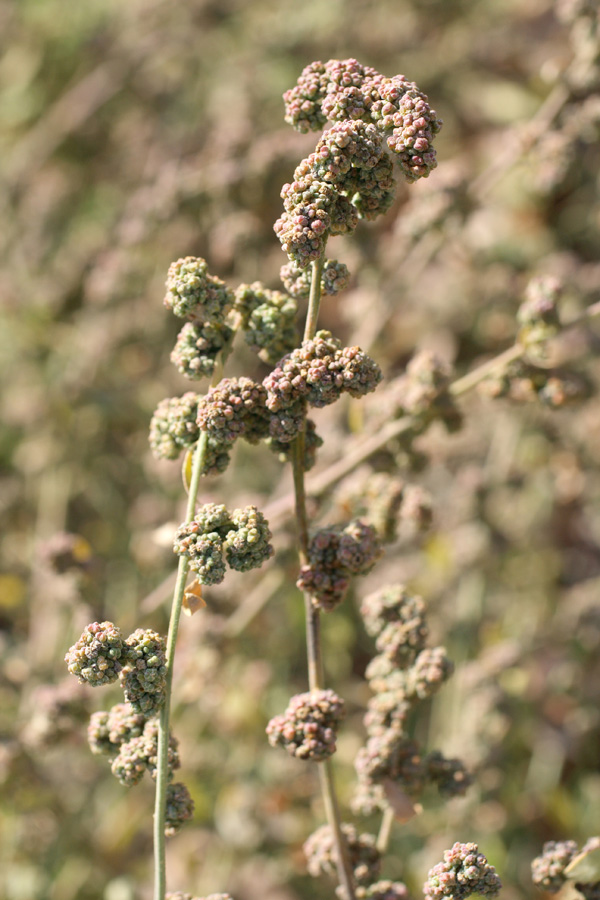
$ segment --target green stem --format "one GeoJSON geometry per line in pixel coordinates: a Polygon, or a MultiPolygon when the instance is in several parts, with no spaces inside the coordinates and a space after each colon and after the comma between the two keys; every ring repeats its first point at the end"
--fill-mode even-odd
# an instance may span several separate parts
{"type": "Polygon", "coordinates": [[[377,848],[382,855],[387,851],[391,834],[391,830],[394,822],[394,813],[391,807],[387,806],[384,812],[381,825],[376,844],[377,848]]]}
{"type": "MultiPolygon", "coordinates": [[[[317,764],[321,790],[327,821],[333,837],[336,850],[336,863],[339,881],[345,895],[345,900],[355,900],[355,895],[352,870],[347,845],[341,830],[341,822],[331,762],[327,760],[317,764]]],[[[294,442],[292,459],[300,564],[305,565],[308,561],[308,548],[309,542],[304,475],[305,427],[294,442]]],[[[324,670],[321,643],[320,610],[313,604],[310,592],[304,592],[309,686],[311,691],[324,688],[324,670]]],[[[321,279],[324,262],[324,254],[312,264],[311,287],[304,336],[305,341],[313,338],[316,332],[321,298],[321,279]]]]}
{"type": "MultiPolygon", "coordinates": [[[[171,695],[176,643],[189,567],[189,558],[180,555],[178,566],[167,639],[166,654],[166,674],[165,701],[160,713],[158,735],[156,788],[154,822],[154,850],[155,872],[154,900],[165,900],[166,886],[166,845],[165,832],[166,794],[169,781],[168,770],[168,756],[171,695]]],[[[208,432],[202,432],[197,444],[193,457],[185,522],[190,522],[194,517],[201,476],[205,465],[208,445],[208,432]]],[[[215,386],[222,377],[224,357],[229,350],[229,346],[222,353],[212,378],[211,387],[215,386]]]]}

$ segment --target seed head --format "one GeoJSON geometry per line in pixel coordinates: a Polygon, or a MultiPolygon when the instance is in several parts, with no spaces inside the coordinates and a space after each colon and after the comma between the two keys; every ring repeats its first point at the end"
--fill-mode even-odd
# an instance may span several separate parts
{"type": "Polygon", "coordinates": [[[479,852],[476,844],[472,843],[463,844],[456,842],[452,848],[444,853],[444,860],[432,868],[423,888],[425,900],[461,900],[473,894],[495,897],[501,889],[501,882],[493,866],[489,865],[485,856],[479,852]]]}
{"type": "Polygon", "coordinates": [[[106,621],[101,623],[94,622],[87,626],[79,639],[69,650],[65,656],[69,672],[78,677],[79,681],[95,687],[113,682],[117,679],[122,666],[120,661],[123,651],[123,643],[120,630],[111,622],[106,621]]]}
{"type": "Polygon", "coordinates": [[[224,324],[225,315],[233,305],[233,293],[222,280],[208,273],[206,260],[200,258],[186,257],[178,260],[169,267],[166,285],[167,291],[164,301],[166,307],[179,317],[186,318],[202,324],[224,324]]]}
{"type": "Polygon", "coordinates": [[[289,754],[298,758],[319,761],[329,758],[336,751],[336,735],[338,726],[344,715],[344,703],[332,690],[319,690],[297,695],[292,698],[284,714],[274,717],[269,723],[266,729],[270,745],[284,747],[289,754]]]}
{"type": "Polygon", "coordinates": [[[165,835],[168,837],[175,835],[181,828],[185,822],[192,818],[194,810],[194,803],[187,787],[182,783],[178,782],[167,785],[166,800],[165,827],[165,835]]]}

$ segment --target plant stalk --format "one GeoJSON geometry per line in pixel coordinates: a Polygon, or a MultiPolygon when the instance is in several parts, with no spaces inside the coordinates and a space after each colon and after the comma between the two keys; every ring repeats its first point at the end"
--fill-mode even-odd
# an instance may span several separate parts
{"type": "MultiPolygon", "coordinates": [[[[347,900],[355,900],[354,883],[347,845],[343,835],[331,761],[317,763],[321,790],[327,821],[333,837],[336,850],[336,863],[340,885],[343,889],[347,900]]],[[[304,428],[294,442],[292,459],[300,564],[308,564],[308,547],[309,543],[304,474],[305,432],[304,428]]],[[[324,688],[324,670],[321,643],[320,610],[313,604],[310,592],[304,592],[309,686],[311,691],[324,688]]],[[[312,339],[316,333],[321,294],[321,278],[324,262],[324,254],[312,264],[311,289],[304,333],[304,341],[312,339]]]]}
{"type": "MultiPolygon", "coordinates": [[[[189,567],[189,558],[180,555],[168,630],[166,652],[166,676],[165,699],[159,718],[157,757],[157,771],[154,822],[154,900],[165,900],[166,888],[166,844],[165,831],[166,797],[168,782],[168,756],[171,696],[176,643],[189,567]]],[[[205,465],[208,443],[208,433],[202,432],[198,441],[193,457],[185,520],[186,524],[194,518],[202,471],[205,465]]],[[[215,386],[222,376],[225,351],[223,351],[212,378],[211,387],[215,386]]]]}

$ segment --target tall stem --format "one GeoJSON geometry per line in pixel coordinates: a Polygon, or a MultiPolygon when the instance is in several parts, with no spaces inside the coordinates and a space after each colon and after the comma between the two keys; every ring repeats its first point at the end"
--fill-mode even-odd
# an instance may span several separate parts
{"type": "MultiPolygon", "coordinates": [[[[154,900],[165,900],[166,886],[166,845],[165,832],[166,794],[169,781],[168,774],[168,754],[170,723],[170,708],[175,652],[178,631],[189,566],[189,558],[180,555],[178,566],[167,639],[166,654],[166,675],[165,700],[159,717],[156,788],[154,822],[154,900]]],[[[208,445],[208,433],[202,432],[194,453],[192,465],[185,522],[190,522],[194,517],[201,476],[205,464],[208,445]]],[[[216,367],[211,383],[211,387],[217,384],[222,376],[224,352],[220,362],[216,367]]]]}
{"type": "MultiPolygon", "coordinates": [[[[333,776],[331,760],[317,763],[321,790],[327,821],[331,831],[336,850],[336,862],[339,881],[347,900],[355,900],[355,895],[352,870],[347,845],[342,832],[339,809],[333,776]]],[[[292,458],[300,564],[308,564],[308,547],[309,543],[304,476],[305,428],[294,442],[292,458]]],[[[324,671],[321,644],[320,610],[314,605],[309,591],[304,593],[309,686],[311,691],[324,688],[324,671]]],[[[324,254],[312,264],[311,287],[304,336],[305,341],[313,338],[316,333],[321,294],[321,279],[324,262],[324,254]]]]}

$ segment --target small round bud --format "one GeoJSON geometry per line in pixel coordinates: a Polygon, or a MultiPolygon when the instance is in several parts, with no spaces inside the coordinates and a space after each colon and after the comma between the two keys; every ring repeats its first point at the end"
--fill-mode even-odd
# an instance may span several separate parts
{"type": "Polygon", "coordinates": [[[181,397],[168,398],[160,401],[152,417],[150,425],[149,442],[154,457],[174,460],[185,450],[190,449],[198,440],[200,431],[197,421],[199,396],[192,392],[187,392],[181,397]]]}
{"type": "Polygon", "coordinates": [[[120,660],[123,650],[123,643],[120,630],[112,622],[94,623],[87,626],[78,641],[70,648],[65,657],[69,672],[78,677],[80,682],[89,684],[94,687],[114,682],[117,678],[122,666],[120,660]]]}

